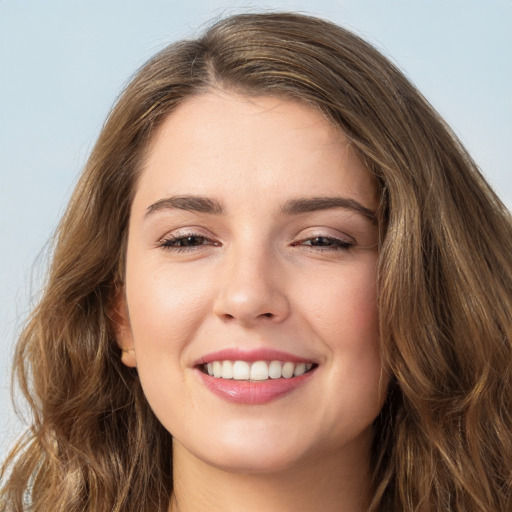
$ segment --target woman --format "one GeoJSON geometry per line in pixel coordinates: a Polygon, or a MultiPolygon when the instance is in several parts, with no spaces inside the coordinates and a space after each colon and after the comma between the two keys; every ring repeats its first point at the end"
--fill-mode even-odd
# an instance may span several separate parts
{"type": "Polygon", "coordinates": [[[53,261],[44,294],[20,340],[16,357],[16,372],[34,413],[34,424],[5,465],[2,510],[72,511],[318,510],[369,511],[506,511],[512,509],[512,359],[511,276],[512,228],[510,217],[453,134],[403,75],[366,42],[326,21],[293,14],[251,14],[231,17],[211,27],[201,39],[173,44],[147,63],[128,86],[109,117],[58,230],[53,261]]]}

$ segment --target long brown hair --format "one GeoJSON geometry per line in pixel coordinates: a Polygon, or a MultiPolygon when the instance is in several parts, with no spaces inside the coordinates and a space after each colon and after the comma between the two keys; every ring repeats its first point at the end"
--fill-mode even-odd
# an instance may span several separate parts
{"type": "Polygon", "coordinates": [[[172,488],[171,436],[155,418],[144,397],[135,370],[123,366],[112,329],[112,299],[123,280],[123,259],[131,199],[149,140],[163,119],[184,99],[216,87],[252,95],[275,95],[304,102],[319,110],[346,135],[380,185],[381,203],[378,214],[381,234],[378,284],[382,360],[392,382],[385,406],[375,425],[371,511],[512,511],[512,222],[508,212],[487,184],[460,143],[427,102],[396,67],[360,38],[326,21],[293,13],[237,15],[218,22],[199,39],[172,44],[149,61],[130,83],[112,111],[95,146],[56,235],[53,259],[41,301],[31,316],[16,348],[15,373],[33,412],[33,424],[4,465],[0,510],[66,511],[165,511],[172,488]]]}

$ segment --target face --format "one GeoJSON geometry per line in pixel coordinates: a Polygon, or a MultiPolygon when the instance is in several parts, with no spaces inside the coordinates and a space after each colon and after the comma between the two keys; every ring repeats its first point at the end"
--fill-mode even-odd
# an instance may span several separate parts
{"type": "Polygon", "coordinates": [[[346,138],[316,111],[298,103],[272,97],[249,98],[225,92],[213,92],[186,100],[166,119],[153,140],[138,183],[132,206],[127,247],[125,292],[118,305],[121,317],[117,333],[125,364],[137,367],[144,393],[155,414],[173,436],[176,452],[218,467],[251,472],[279,470],[304,461],[348,453],[368,454],[372,423],[381,408],[385,392],[378,347],[378,317],[376,299],[377,229],[371,215],[378,205],[377,185],[347,144],[346,138]]]}

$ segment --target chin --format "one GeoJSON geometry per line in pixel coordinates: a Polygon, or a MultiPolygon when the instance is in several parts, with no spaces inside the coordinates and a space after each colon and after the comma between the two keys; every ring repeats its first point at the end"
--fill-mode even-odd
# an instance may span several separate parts
{"type": "Polygon", "coordinates": [[[221,432],[210,432],[202,438],[199,443],[181,444],[175,447],[184,452],[188,452],[207,465],[229,472],[244,474],[258,474],[279,473],[290,469],[306,458],[309,451],[305,445],[303,433],[298,440],[289,432],[280,432],[280,436],[268,429],[255,427],[250,431],[245,430],[235,433],[232,428],[226,428],[221,432]]]}
{"type": "Polygon", "coordinates": [[[300,464],[300,458],[296,452],[290,453],[284,451],[278,452],[268,449],[254,449],[250,448],[241,453],[239,451],[225,450],[221,453],[215,454],[206,458],[203,457],[203,462],[209,465],[230,473],[258,475],[271,474],[285,472],[300,464]]]}

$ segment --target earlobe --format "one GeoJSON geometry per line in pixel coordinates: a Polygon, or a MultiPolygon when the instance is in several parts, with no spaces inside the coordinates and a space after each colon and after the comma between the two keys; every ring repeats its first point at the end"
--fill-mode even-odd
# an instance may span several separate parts
{"type": "Polygon", "coordinates": [[[136,361],[135,347],[130,349],[122,349],[121,360],[126,366],[135,368],[137,366],[136,361]]]}
{"type": "Polygon", "coordinates": [[[136,357],[133,339],[124,290],[118,291],[113,302],[113,306],[109,315],[112,323],[112,326],[118,345],[121,349],[121,360],[127,367],[136,367],[136,357]]]}

